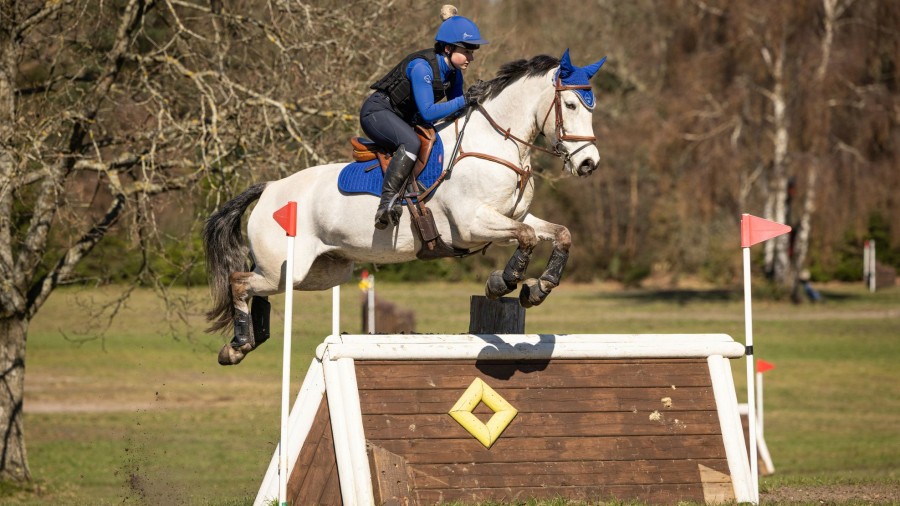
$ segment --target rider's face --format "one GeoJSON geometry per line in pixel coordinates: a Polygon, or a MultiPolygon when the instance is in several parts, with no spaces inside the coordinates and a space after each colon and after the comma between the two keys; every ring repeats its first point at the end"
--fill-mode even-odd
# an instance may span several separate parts
{"type": "Polygon", "coordinates": [[[456,68],[462,70],[466,70],[470,62],[474,61],[474,52],[475,50],[462,47],[455,47],[450,50],[448,57],[451,64],[456,68]]]}

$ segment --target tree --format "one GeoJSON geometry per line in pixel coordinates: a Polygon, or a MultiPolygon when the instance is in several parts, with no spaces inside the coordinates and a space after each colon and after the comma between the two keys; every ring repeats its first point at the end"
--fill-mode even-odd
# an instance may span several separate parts
{"type": "Polygon", "coordinates": [[[207,211],[250,180],[281,176],[325,160],[356,126],[356,113],[370,79],[403,49],[387,42],[407,35],[402,26],[392,31],[375,29],[379,19],[395,19],[400,8],[419,16],[424,10],[391,2],[358,2],[338,8],[325,1],[305,2],[162,0],[121,0],[98,2],[87,0],[0,0],[0,280],[0,369],[4,387],[0,393],[0,480],[30,480],[22,416],[28,324],[56,287],[73,280],[77,268],[118,224],[126,225],[142,260],[132,279],[164,289],[150,259],[162,253],[174,232],[190,236],[207,211]],[[174,231],[161,229],[158,222],[167,215],[180,217],[185,224],[174,231]]]}

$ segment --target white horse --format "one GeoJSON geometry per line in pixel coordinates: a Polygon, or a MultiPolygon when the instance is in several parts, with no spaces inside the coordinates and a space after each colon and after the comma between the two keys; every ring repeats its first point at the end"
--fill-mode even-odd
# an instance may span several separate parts
{"type": "MultiPolygon", "coordinates": [[[[598,70],[603,60],[585,68],[572,65],[567,50],[561,59],[543,55],[506,64],[486,86],[480,105],[464,119],[450,120],[436,126],[444,146],[453,147],[461,136],[455,161],[450,148],[445,151],[444,170],[453,169],[427,202],[442,238],[456,249],[479,249],[490,243],[519,245],[504,271],[493,271],[486,285],[486,295],[493,299],[513,291],[522,280],[532,252],[539,240],[552,241],[554,248],[546,270],[540,278],[525,281],[519,301],[526,307],[539,304],[558,285],[572,240],[567,227],[550,223],[528,212],[534,193],[530,159],[535,137],[542,133],[553,147],[553,153],[564,159],[564,168],[574,175],[588,176],[600,162],[592,125],[593,97],[588,79],[598,70]]],[[[264,297],[285,291],[285,233],[271,216],[289,201],[297,202],[297,231],[291,287],[296,290],[324,290],[350,280],[356,262],[384,264],[413,261],[421,245],[407,211],[396,226],[381,230],[374,228],[373,219],[379,199],[371,195],[344,195],[338,188],[338,176],[345,163],[309,167],[281,180],[257,184],[227,203],[207,220],[204,235],[210,284],[215,306],[206,314],[212,331],[222,331],[234,324],[234,339],[219,352],[219,362],[224,365],[239,363],[246,354],[268,338],[268,302],[264,297]],[[247,224],[252,271],[247,272],[247,251],[241,232],[241,217],[247,207],[258,199],[247,224]],[[248,307],[253,296],[253,311],[248,307]]]]}

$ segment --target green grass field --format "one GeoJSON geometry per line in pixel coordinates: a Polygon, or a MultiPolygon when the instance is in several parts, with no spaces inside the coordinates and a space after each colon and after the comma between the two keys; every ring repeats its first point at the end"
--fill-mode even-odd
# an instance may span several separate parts
{"type": "MultiPolygon", "coordinates": [[[[27,490],[0,491],[1,504],[251,504],[278,439],[281,369],[282,296],[273,298],[273,339],[235,368],[216,364],[216,353],[226,338],[203,333],[206,289],[177,294],[185,316],[167,311],[151,290],[136,292],[102,336],[90,308],[119,294],[115,287],[95,290],[68,288],[55,293],[31,325],[28,345],[25,414],[28,453],[35,486],[27,490]]],[[[763,490],[772,493],[798,487],[873,485],[878,493],[900,490],[900,312],[900,289],[896,288],[870,295],[860,286],[824,286],[825,304],[800,306],[763,301],[754,303],[756,355],[777,365],[765,378],[766,439],[778,472],[761,480],[763,490]]],[[[724,332],[743,342],[743,303],[739,292],[703,291],[623,291],[610,285],[562,285],[542,307],[527,311],[527,333],[657,333],[724,332]]],[[[419,332],[461,333],[467,331],[469,296],[482,293],[482,286],[468,283],[378,284],[378,296],[415,311],[419,332]]],[[[330,332],[331,292],[295,295],[293,399],[316,345],[330,332]]],[[[342,331],[360,332],[360,292],[353,283],[342,288],[342,331]]],[[[744,398],[745,363],[733,363],[739,398],[744,398]]],[[[833,499],[836,504],[880,502],[851,494],[833,499]]]]}

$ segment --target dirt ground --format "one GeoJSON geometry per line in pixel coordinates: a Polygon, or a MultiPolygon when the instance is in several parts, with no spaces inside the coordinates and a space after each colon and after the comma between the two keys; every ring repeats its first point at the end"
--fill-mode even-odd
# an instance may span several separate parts
{"type": "Polygon", "coordinates": [[[782,486],[773,491],[761,492],[760,497],[760,504],[782,504],[836,505],[849,504],[896,505],[900,503],[900,485],[880,484],[856,484],[852,485],[798,485],[782,486]]]}

